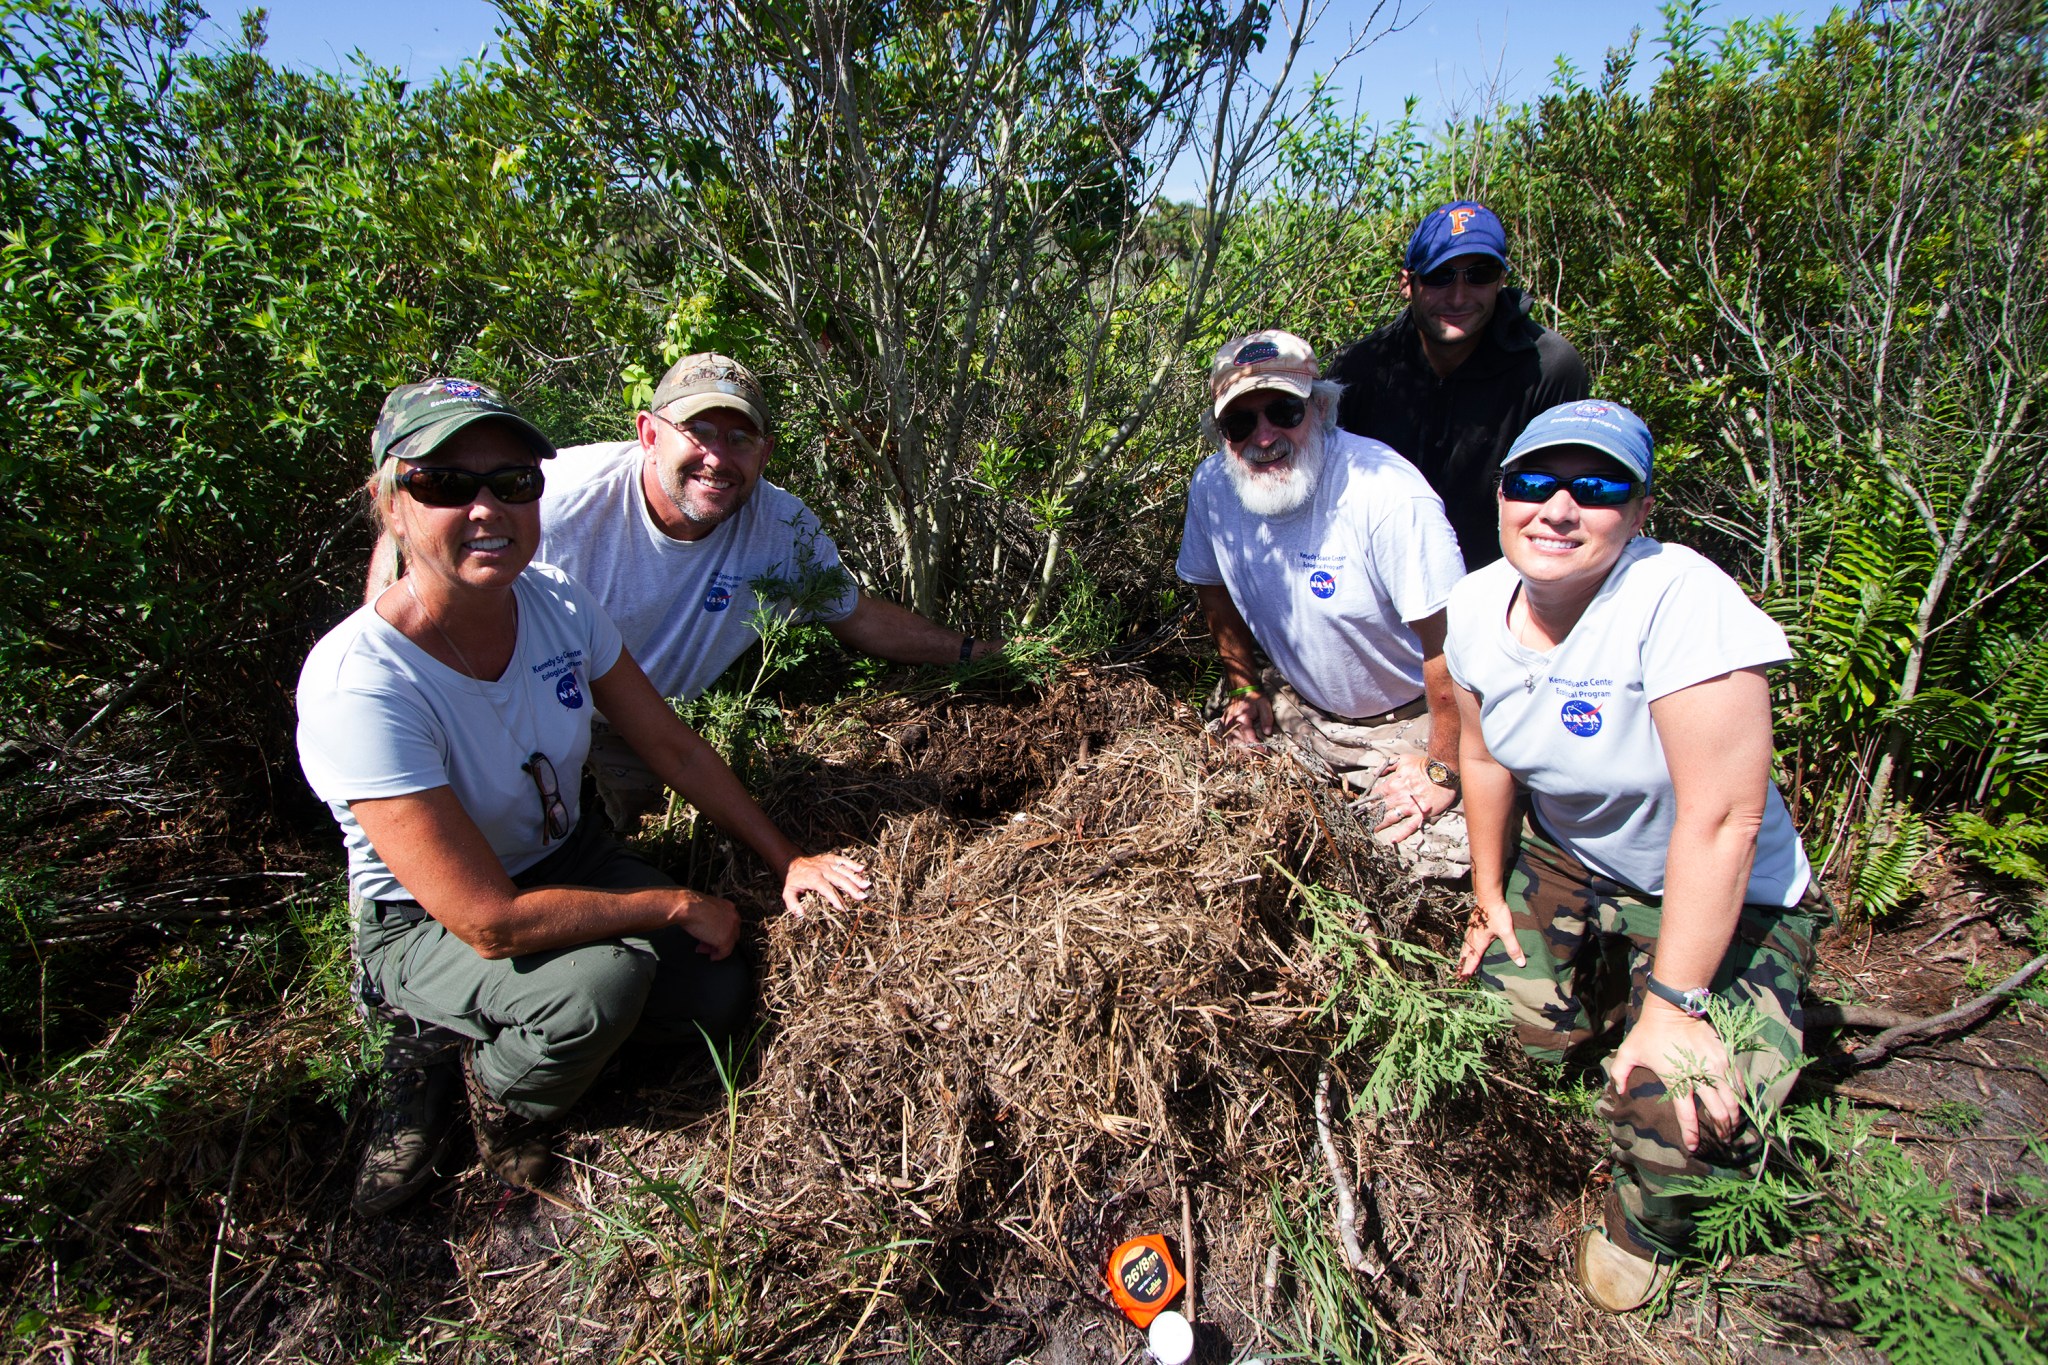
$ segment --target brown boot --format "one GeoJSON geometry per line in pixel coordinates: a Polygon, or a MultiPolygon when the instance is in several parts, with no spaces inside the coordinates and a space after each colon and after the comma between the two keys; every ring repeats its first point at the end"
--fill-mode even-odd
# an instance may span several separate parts
{"type": "Polygon", "coordinates": [[[464,1073],[468,1101],[479,1159],[482,1165],[507,1186],[521,1190],[536,1190],[553,1170],[555,1160],[550,1141],[560,1126],[555,1122],[530,1119],[512,1112],[505,1104],[492,1097],[476,1075],[473,1046],[464,1053],[464,1073]]]}
{"type": "Polygon", "coordinates": [[[1598,1224],[1581,1234],[1575,1262],[1575,1277],[1585,1297],[1597,1307],[1612,1313],[1625,1313],[1644,1306],[1654,1298],[1670,1275],[1670,1264],[1654,1256],[1643,1258],[1634,1248],[1617,1245],[1598,1224]]]}
{"type": "Polygon", "coordinates": [[[436,1174],[453,1130],[459,1086],[460,1036],[437,1026],[420,1024],[390,1007],[381,1007],[375,1018],[390,1030],[383,1048],[379,1103],[358,1172],[351,1205],[359,1215],[372,1216],[393,1212],[423,1191],[436,1174]]]}

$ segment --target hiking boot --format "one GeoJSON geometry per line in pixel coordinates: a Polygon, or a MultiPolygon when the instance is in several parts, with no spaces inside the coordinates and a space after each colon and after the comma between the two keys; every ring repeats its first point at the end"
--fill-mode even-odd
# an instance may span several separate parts
{"type": "Polygon", "coordinates": [[[1608,1236],[1604,1227],[1595,1225],[1580,1236],[1575,1263],[1575,1277],[1584,1296],[1597,1307],[1612,1313],[1625,1313],[1646,1305],[1658,1292],[1670,1275],[1669,1263],[1653,1255],[1645,1259],[1634,1247],[1619,1245],[1608,1236]]]}
{"type": "Polygon", "coordinates": [[[511,1112],[505,1104],[491,1096],[476,1074],[473,1046],[465,1050],[463,1068],[471,1120],[480,1163],[507,1186],[520,1190],[536,1190],[552,1171],[555,1161],[550,1141],[559,1126],[556,1122],[530,1119],[511,1112]]]}
{"type": "Polygon", "coordinates": [[[392,1212],[418,1195],[432,1179],[453,1134],[458,1085],[459,1035],[432,1025],[420,1026],[405,1018],[403,1034],[395,1030],[384,1046],[382,1093],[359,1169],[351,1203],[358,1215],[373,1216],[392,1212]]]}

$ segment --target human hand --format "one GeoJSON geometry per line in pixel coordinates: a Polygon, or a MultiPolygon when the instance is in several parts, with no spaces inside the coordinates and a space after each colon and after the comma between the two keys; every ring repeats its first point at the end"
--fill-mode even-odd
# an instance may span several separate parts
{"type": "Polygon", "coordinates": [[[676,899],[673,914],[674,922],[697,940],[697,951],[717,961],[726,958],[736,946],[740,925],[736,908],[730,900],[685,888],[676,888],[676,899]]]}
{"type": "Polygon", "coordinates": [[[1741,1124],[1738,1082],[1725,1044],[1708,1020],[1696,1019],[1659,998],[1651,997],[1611,1060],[1610,1070],[1616,1090],[1626,1095],[1630,1073],[1638,1066],[1654,1072],[1665,1083],[1678,1117],[1686,1151],[1697,1152],[1702,1112],[1716,1137],[1727,1140],[1741,1124]]]}
{"type": "Polygon", "coordinates": [[[1233,696],[1223,711],[1223,729],[1227,744],[1237,747],[1258,746],[1275,730],[1276,722],[1270,701],[1263,693],[1253,692],[1246,695],[1233,696]]]}
{"type": "Polygon", "coordinates": [[[1383,803],[1384,815],[1373,831],[1396,843],[1418,834],[1433,819],[1454,805],[1458,798],[1457,790],[1432,783],[1427,776],[1427,757],[1420,754],[1407,754],[1396,759],[1384,768],[1372,789],[1372,799],[1383,803]]]}
{"type": "Polygon", "coordinates": [[[1512,914],[1505,901],[1496,896],[1477,899],[1469,919],[1463,946],[1455,968],[1458,977],[1468,978],[1474,975],[1490,945],[1497,939],[1518,967],[1526,966],[1526,957],[1520,946],[1512,924],[1512,914]]]}
{"type": "Polygon", "coordinates": [[[782,895],[784,905],[793,914],[803,914],[800,898],[804,892],[814,893],[840,910],[848,909],[844,897],[857,901],[865,899],[870,885],[862,863],[836,854],[822,854],[799,857],[791,861],[786,871],[782,895]]]}

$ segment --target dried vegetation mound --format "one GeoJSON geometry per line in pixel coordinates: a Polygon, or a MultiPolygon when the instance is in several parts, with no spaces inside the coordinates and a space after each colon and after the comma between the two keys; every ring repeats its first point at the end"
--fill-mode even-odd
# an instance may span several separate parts
{"type": "MultiPolygon", "coordinates": [[[[1292,1267],[1277,1275],[1274,1200],[1325,1242],[1327,1169],[1317,1138],[1313,1092],[1337,1029],[1317,1015],[1331,972],[1306,941],[1292,876],[1342,885],[1408,920],[1421,902],[1395,890],[1365,831],[1330,790],[1288,762],[1226,750],[1203,737],[1191,715],[1138,678],[1082,672],[1025,701],[893,699],[858,716],[820,716],[794,746],[808,756],[768,783],[775,815],[814,847],[836,842],[868,858],[875,891],[855,915],[821,909],[769,921],[764,969],[766,1027],[715,1191],[781,1274],[807,1286],[790,1300],[874,1305],[886,1278],[887,1319],[1009,1324],[968,1356],[1117,1359],[1133,1341],[1107,1310],[1099,1271],[1114,1242],[1147,1230],[1193,1241],[1203,1322],[1215,1343],[1261,1344],[1253,1319],[1287,1318],[1307,1291],[1292,1267]],[[868,1247],[890,1250],[855,1267],[844,1258],[868,1247]]],[[[1506,1095],[1508,1115],[1458,1103],[1414,1126],[1398,1118],[1336,1127],[1343,1160],[1364,1174],[1365,1235],[1382,1267],[1373,1294],[1385,1326],[1470,1345],[1466,1359],[1522,1348],[1494,1298],[1511,1278],[1543,1299],[1542,1318],[1577,1315],[1557,1300],[1552,1258],[1594,1158],[1586,1135],[1525,1096],[1506,1095]]],[[[645,1149],[638,1159],[675,1172],[701,1157],[709,1123],[645,1149]]],[[[825,1334],[861,1333],[830,1309],[825,1334]]]]}

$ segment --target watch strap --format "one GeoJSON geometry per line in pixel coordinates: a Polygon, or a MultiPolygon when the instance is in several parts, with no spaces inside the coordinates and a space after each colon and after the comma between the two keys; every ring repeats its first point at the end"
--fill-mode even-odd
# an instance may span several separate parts
{"type": "Polygon", "coordinates": [[[1646,988],[1650,994],[1676,1007],[1693,1018],[1705,1018],[1707,1014],[1707,1003],[1712,994],[1704,987],[1681,991],[1659,980],[1652,974],[1646,978],[1646,988]]]}

